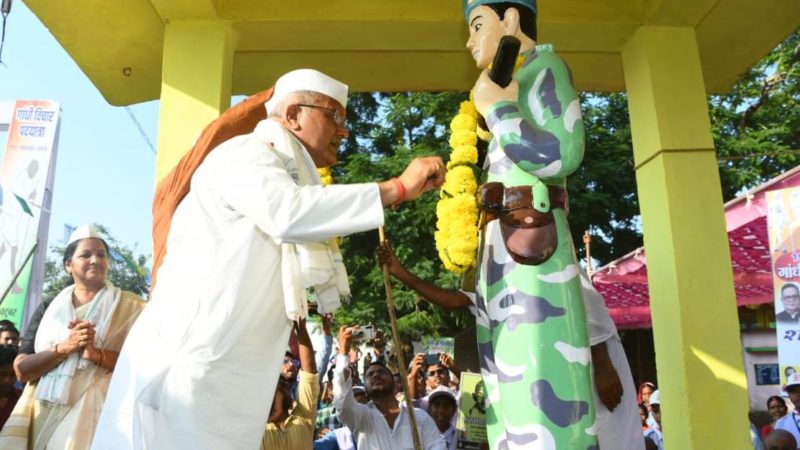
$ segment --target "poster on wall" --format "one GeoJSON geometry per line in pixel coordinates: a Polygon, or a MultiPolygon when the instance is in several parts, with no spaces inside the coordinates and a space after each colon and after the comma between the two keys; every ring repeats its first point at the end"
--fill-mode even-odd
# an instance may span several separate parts
{"type": "Polygon", "coordinates": [[[25,321],[26,304],[38,304],[41,295],[53,183],[55,153],[61,115],[60,103],[48,100],[17,100],[13,106],[3,158],[0,164],[0,292],[3,296],[0,305],[0,319],[11,320],[20,330],[25,321]]]}
{"type": "Polygon", "coordinates": [[[788,382],[800,381],[800,187],[766,192],[768,210],[767,219],[773,274],[774,299],[778,350],[778,375],[783,396],[787,395],[784,388],[788,382]]]}

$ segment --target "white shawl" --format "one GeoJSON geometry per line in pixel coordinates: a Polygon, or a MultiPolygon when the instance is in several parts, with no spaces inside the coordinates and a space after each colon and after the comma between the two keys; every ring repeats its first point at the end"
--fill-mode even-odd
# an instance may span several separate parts
{"type": "MultiPolygon", "coordinates": [[[[67,339],[71,331],[68,327],[69,322],[78,319],[72,301],[72,296],[75,286],[71,285],[63,289],[54,299],[46,310],[40,323],[35,339],[35,352],[39,352],[51,349],[54,345],[67,339]]],[[[37,399],[65,405],[69,398],[70,388],[76,369],[84,369],[91,366],[91,362],[81,358],[81,352],[72,352],[64,361],[41,377],[37,386],[36,395],[37,399]]],[[[89,305],[84,320],[91,322],[95,325],[95,336],[94,345],[98,348],[104,348],[105,340],[115,309],[119,302],[122,291],[107,280],[105,286],[96,295],[89,305]]]]}
{"type": "MultiPolygon", "coordinates": [[[[350,292],[348,277],[338,245],[335,238],[331,238],[325,243],[301,243],[281,242],[282,283],[286,311],[288,318],[293,321],[300,317],[306,317],[308,312],[307,289],[313,288],[318,304],[318,309],[321,314],[331,313],[340,307],[342,299],[349,300],[350,292]]],[[[300,186],[318,185],[322,184],[314,163],[304,146],[292,134],[276,121],[266,120],[260,122],[255,130],[255,135],[266,142],[279,156],[284,162],[290,175],[296,184],[300,186]]]]}

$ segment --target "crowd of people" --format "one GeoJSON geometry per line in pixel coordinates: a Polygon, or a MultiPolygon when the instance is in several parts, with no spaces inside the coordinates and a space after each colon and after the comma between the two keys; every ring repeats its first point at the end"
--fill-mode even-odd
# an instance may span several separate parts
{"type": "MultiPolygon", "coordinates": [[[[133,294],[118,290],[107,279],[109,247],[91,226],[81,226],[73,232],[63,256],[64,267],[72,277],[74,283],[38,309],[23,339],[12,322],[0,320],[0,411],[0,448],[43,448],[87,448],[100,411],[119,350],[130,327],[145,303],[133,294]],[[50,375],[60,376],[54,381],[47,380],[50,375]],[[22,406],[12,413],[19,400],[22,406]]],[[[332,332],[333,315],[325,314],[318,319],[319,328],[313,344],[304,318],[296,320],[286,351],[263,434],[261,449],[327,450],[413,448],[409,414],[405,407],[402,383],[381,329],[371,334],[368,341],[358,340],[360,327],[341,326],[336,340],[332,332]]],[[[424,449],[456,449],[456,426],[458,406],[458,382],[462,372],[450,354],[438,354],[432,362],[429,355],[417,353],[409,360],[407,385],[409,396],[414,400],[414,420],[424,449]]],[[[798,416],[780,396],[771,396],[766,404],[773,420],[760,429],[754,449],[796,449],[798,416]]],[[[636,393],[645,448],[663,450],[660,394],[653,383],[644,382],[636,393]]],[[[390,273],[439,304],[457,293],[441,290],[412,276],[396,258],[387,244],[377,250],[379,261],[390,268],[390,273]]],[[[793,408],[800,407],[800,385],[793,378],[787,387],[793,408]]],[[[456,306],[466,306],[465,300],[459,300],[456,306]]]]}
{"type": "MultiPolygon", "coordinates": [[[[358,339],[360,327],[342,326],[335,340],[331,329],[333,321],[331,314],[317,318],[318,329],[312,338],[305,318],[296,321],[285,353],[261,445],[262,449],[334,450],[412,448],[411,424],[403,401],[405,396],[396,364],[380,329],[368,341],[358,339]]],[[[4,341],[0,353],[0,448],[21,448],[20,422],[11,420],[8,431],[4,426],[27,385],[33,401],[27,408],[46,412],[42,425],[24,431],[33,439],[32,448],[82,448],[76,442],[96,424],[98,412],[87,406],[102,407],[103,390],[109,381],[75,367],[80,388],[66,387],[70,403],[36,400],[37,379],[55,370],[46,363],[30,364],[37,353],[35,342],[41,326],[54,326],[43,320],[52,302],[47,302],[37,312],[25,337],[20,340],[18,331],[11,321],[0,321],[0,336],[4,341]]],[[[457,440],[456,422],[459,405],[459,381],[462,371],[448,353],[437,354],[434,362],[428,354],[416,353],[408,365],[408,392],[413,400],[416,426],[424,449],[455,450],[457,440]]],[[[126,298],[110,314],[116,324],[99,339],[94,329],[104,320],[96,312],[89,321],[79,306],[75,309],[78,317],[61,324],[71,331],[61,340],[52,340],[51,355],[85,354],[87,346],[103,352],[102,360],[95,358],[93,372],[102,368],[113,370],[114,348],[118,348],[120,334],[137,314],[141,300],[120,291],[126,298]]],[[[800,383],[787,386],[790,403],[780,396],[772,396],[766,401],[771,421],[760,428],[753,449],[784,450],[797,448],[798,432],[792,425],[798,422],[797,413],[791,410],[800,407],[800,383]]],[[[108,288],[103,260],[108,256],[104,241],[89,226],[78,229],[64,255],[65,266],[75,258],[75,252],[87,251],[97,267],[92,275],[78,269],[71,272],[76,284],[68,288],[75,303],[79,303],[84,291],[97,295],[101,280],[108,288]]],[[[640,383],[636,396],[645,448],[663,450],[660,392],[652,382],[640,383]]],[[[385,259],[387,254],[385,246],[377,252],[385,259]]]]}

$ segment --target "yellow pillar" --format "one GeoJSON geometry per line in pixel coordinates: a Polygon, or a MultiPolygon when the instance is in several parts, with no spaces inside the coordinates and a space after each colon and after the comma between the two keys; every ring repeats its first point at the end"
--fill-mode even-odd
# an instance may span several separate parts
{"type": "Polygon", "coordinates": [[[156,164],[156,182],[160,181],[177,163],[184,154],[189,150],[204,127],[230,106],[232,78],[233,50],[234,46],[232,32],[224,22],[209,20],[181,20],[169,22],[165,25],[157,159],[156,164]]]}
{"type": "Polygon", "coordinates": [[[707,108],[707,100],[695,32],[690,28],[643,26],[623,45],[622,53],[629,108],[646,255],[659,384],[661,392],[665,447],[678,449],[745,448],[749,447],[747,387],[743,366],[731,265],[717,165],[707,108]]]}

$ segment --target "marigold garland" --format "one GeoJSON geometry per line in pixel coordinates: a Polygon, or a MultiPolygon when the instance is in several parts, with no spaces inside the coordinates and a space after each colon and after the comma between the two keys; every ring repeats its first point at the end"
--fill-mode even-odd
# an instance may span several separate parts
{"type": "Polygon", "coordinates": [[[461,103],[458,114],[452,119],[450,126],[451,130],[450,145],[452,149],[447,166],[447,171],[436,210],[437,216],[437,230],[435,234],[436,248],[446,270],[458,274],[463,273],[475,264],[475,254],[478,243],[478,207],[476,198],[477,182],[473,169],[478,159],[477,143],[478,113],[473,102],[469,100],[461,103]]]}
{"type": "Polygon", "coordinates": [[[318,168],[317,170],[322,182],[323,186],[328,186],[332,184],[333,184],[333,179],[331,171],[329,167],[324,167],[326,168],[318,168]]]}
{"type": "MultiPolygon", "coordinates": [[[[317,168],[317,171],[320,177],[323,186],[328,186],[333,185],[334,181],[330,167],[326,167],[324,168],[317,168]]],[[[341,237],[336,238],[338,244],[341,245],[342,241],[341,237]]]]}
{"type": "MultiPolygon", "coordinates": [[[[478,242],[478,230],[479,212],[476,194],[478,185],[474,172],[478,160],[477,139],[487,142],[491,140],[491,133],[479,127],[479,114],[475,106],[472,91],[469,100],[461,103],[457,114],[450,123],[451,134],[449,142],[452,149],[448,163],[445,181],[440,192],[440,199],[436,206],[437,222],[435,236],[436,246],[439,256],[446,270],[458,274],[462,274],[475,265],[478,242]]],[[[516,62],[515,71],[521,66],[525,59],[524,55],[519,55],[516,62]]]]}

